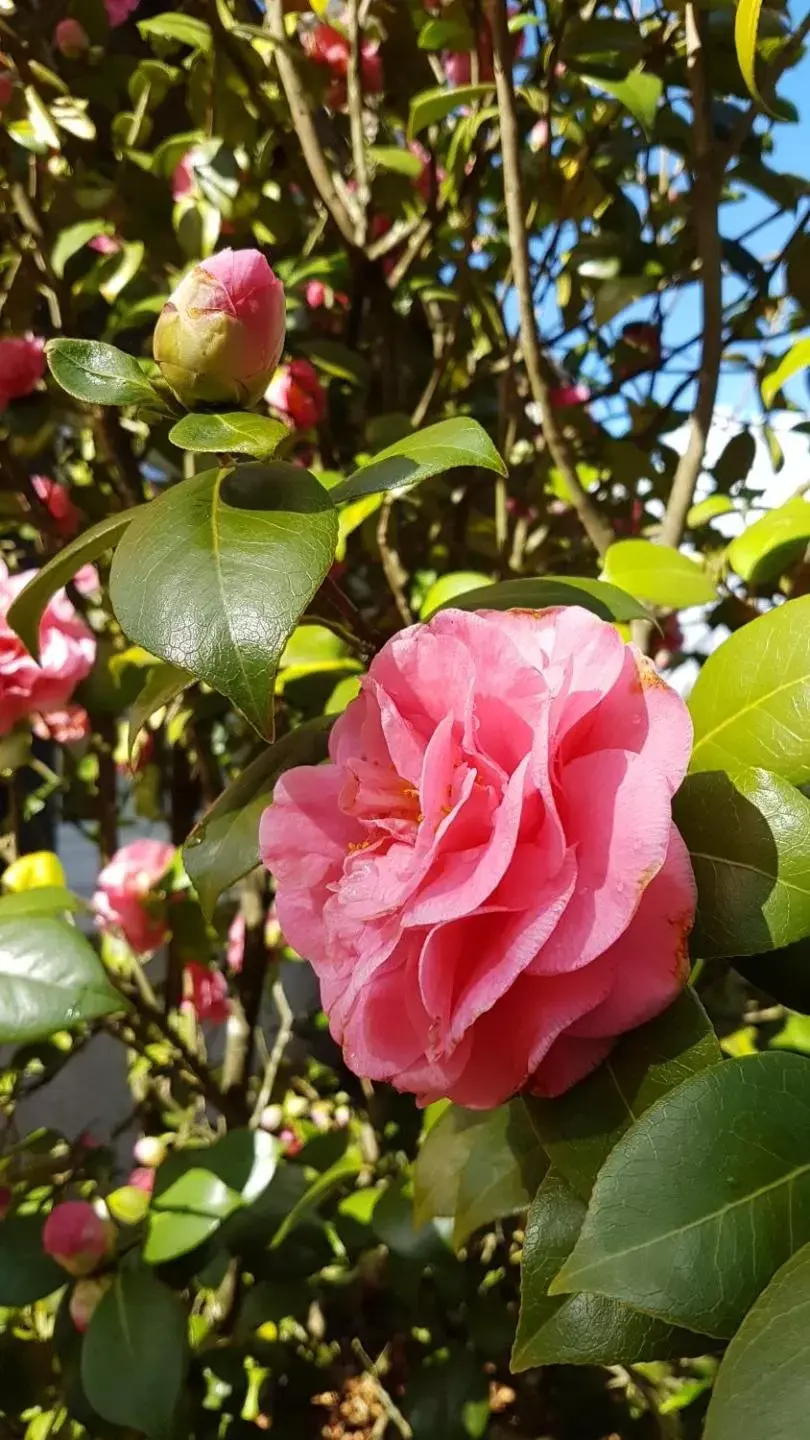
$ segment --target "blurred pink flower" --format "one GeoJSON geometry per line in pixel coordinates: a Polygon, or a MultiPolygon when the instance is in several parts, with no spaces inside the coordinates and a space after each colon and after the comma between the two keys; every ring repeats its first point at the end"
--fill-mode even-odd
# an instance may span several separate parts
{"type": "Polygon", "coordinates": [[[225,975],[219,970],[212,969],[197,962],[189,962],[184,969],[184,990],[185,1000],[201,1022],[216,1024],[225,1024],[229,1020],[228,985],[225,975]]]}
{"type": "Polygon", "coordinates": [[[580,383],[558,386],[551,389],[549,397],[551,406],[556,409],[562,409],[586,404],[591,398],[589,389],[586,385],[580,383]]]}
{"type": "MultiPolygon", "coordinates": [[[[347,96],[347,77],[350,55],[350,44],[347,36],[330,24],[321,22],[302,33],[302,44],[308,57],[315,63],[329,69],[334,81],[328,97],[329,108],[338,109],[345,108],[347,96]]],[[[383,74],[378,41],[362,39],[360,45],[360,59],[361,79],[364,95],[378,95],[383,89],[383,74]]]]}
{"type": "Polygon", "coordinates": [[[81,56],[89,47],[89,40],[86,32],[81,24],[75,19],[71,17],[64,17],[55,27],[53,39],[56,49],[66,58],[72,59],[81,56]]]}
{"type": "Polygon", "coordinates": [[[151,1194],[154,1188],[156,1176],[156,1172],[154,1168],[150,1168],[143,1166],[139,1166],[134,1169],[127,1178],[127,1185],[137,1189],[147,1194],[151,1194]]]}
{"type": "Polygon", "coordinates": [[[44,376],[46,365],[44,350],[44,340],[29,334],[22,337],[0,338],[0,409],[5,408],[11,400],[24,397],[30,394],[44,376]]]}
{"type": "Polygon", "coordinates": [[[104,234],[100,234],[92,239],[88,242],[88,248],[103,256],[109,256],[120,252],[121,248],[121,242],[117,237],[104,234]]]}
{"type": "Polygon", "coordinates": [[[55,594],[44,611],[40,624],[40,662],[36,662],[8,624],[6,617],[12,601],[23,591],[36,572],[30,571],[10,575],[4,563],[0,560],[0,735],[6,734],[23,718],[36,713],[46,717],[54,711],[64,711],[76,687],[90,673],[96,656],[96,639],[61,589],[55,594]]]}
{"type": "Polygon", "coordinates": [[[140,0],[105,0],[105,5],[109,22],[112,27],[116,27],[122,24],[137,10],[140,0]]]}
{"type": "Polygon", "coordinates": [[[174,846],[166,842],[150,839],[141,839],[121,847],[99,874],[93,902],[99,926],[103,929],[120,932],[134,952],[144,954],[157,950],[168,937],[169,929],[160,902],[149,904],[150,892],[162,878],[174,859],[176,851],[174,846]]]}
{"type": "Polygon", "coordinates": [[[195,192],[196,188],[196,180],[192,160],[192,151],[188,150],[181,158],[176,165],[172,175],[172,195],[175,202],[179,201],[195,192]]]}
{"type": "Polygon", "coordinates": [[[265,393],[266,403],[286,418],[293,428],[305,430],[317,425],[323,418],[326,408],[326,393],[313,366],[307,360],[299,359],[279,367],[265,393]]]}
{"type": "Polygon", "coordinates": [[[33,489],[55,523],[58,532],[64,539],[70,539],[76,534],[81,525],[81,514],[73,502],[68,488],[46,476],[40,475],[32,475],[31,482],[33,489]]]}
{"type": "Polygon", "coordinates": [[[88,737],[92,729],[88,713],[85,708],[79,705],[71,705],[62,710],[49,712],[47,716],[36,716],[33,721],[33,732],[42,739],[51,739],[62,745],[75,743],[88,737]]]}

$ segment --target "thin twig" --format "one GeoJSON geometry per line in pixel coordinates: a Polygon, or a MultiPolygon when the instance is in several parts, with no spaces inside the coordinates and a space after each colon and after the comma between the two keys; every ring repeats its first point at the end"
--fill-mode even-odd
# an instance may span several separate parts
{"type": "Polygon", "coordinates": [[[398,612],[405,625],[412,625],[413,616],[405,594],[404,586],[408,576],[404,571],[396,548],[391,545],[389,537],[389,530],[394,500],[392,496],[386,496],[380,509],[377,527],[377,541],[384,573],[393,597],[398,612]]]}
{"type": "Polygon", "coordinates": [[[250,1121],[250,1127],[255,1129],[259,1126],[262,1114],[269,1102],[281,1062],[292,1035],[294,1020],[294,1015],[288,1001],[281,980],[276,980],[272,988],[272,996],[279,1018],[279,1029],[266,1066],[262,1082],[250,1121]]]}
{"type": "Polygon", "coordinates": [[[361,62],[361,42],[358,9],[358,0],[348,0],[348,26],[350,45],[350,52],[347,76],[347,90],[351,140],[358,215],[356,236],[358,245],[365,247],[367,241],[370,195],[363,123],[363,92],[361,62]]]}

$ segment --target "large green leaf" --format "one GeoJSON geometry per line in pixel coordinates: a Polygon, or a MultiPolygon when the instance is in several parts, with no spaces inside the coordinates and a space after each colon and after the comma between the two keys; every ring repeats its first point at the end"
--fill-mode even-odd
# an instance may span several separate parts
{"type": "Polygon", "coordinates": [[[733,540],[728,550],[728,558],[732,567],[748,585],[756,587],[774,581],[796,560],[803,554],[810,536],[810,504],[797,497],[762,517],[733,540]]]}
{"type": "Polygon", "coordinates": [[[715,585],[697,562],[674,548],[639,539],[618,541],[609,547],[604,560],[604,575],[607,580],[639,599],[664,608],[680,609],[712,602],[718,597],[715,585]]]}
{"type": "Polygon", "coordinates": [[[131,522],[145,507],[137,507],[128,511],[113,514],[97,524],[66,546],[33,576],[8,610],[8,622],[35,658],[39,651],[39,628],[42,615],[52,596],[68,582],[83,566],[97,559],[115,546],[131,522]]]}
{"type": "Polygon", "coordinates": [[[274,454],[282,440],[291,433],[286,425],[269,417],[245,412],[235,412],[220,414],[188,414],[176,424],[169,433],[170,442],[187,451],[247,454],[258,460],[268,459],[274,454]]]}
{"type": "Polygon", "coordinates": [[[47,342],[46,353],[50,370],[60,387],[73,397],[89,404],[120,406],[161,403],[156,392],[136,359],[113,346],[99,341],[64,339],[56,339],[47,342]]]}
{"type": "Polygon", "coordinates": [[[764,1286],[793,1251],[810,1240],[810,1061],[797,1055],[772,1053],[728,1061],[684,1083],[647,1112],[617,1144],[598,1176],[582,1232],[572,1254],[550,1288],[554,1294],[589,1291],[622,1300],[653,1315],[713,1336],[730,1337],[764,1286]]]}
{"type": "Polygon", "coordinates": [[[759,19],[763,0],[738,0],[735,18],[735,41],[740,68],[747,86],[753,97],[762,103],[756,83],[755,66],[759,19]]]}
{"type": "Polygon", "coordinates": [[[778,366],[762,380],[761,387],[762,396],[766,405],[770,407],[779,391],[790,379],[810,366],[810,339],[805,338],[796,342],[781,359],[778,366]]]}
{"type": "Polygon", "coordinates": [[[741,768],[732,772],[712,771],[689,775],[674,801],[675,821],[689,848],[698,889],[698,910],[692,942],[694,953],[705,958],[744,956],[781,948],[810,934],[810,801],[794,786],[765,770],[741,768]]]}
{"type": "Polygon", "coordinates": [[[797,1440],[807,1428],[808,1402],[808,1377],[810,1373],[810,1245],[805,1245],[778,1270],[775,1277],[756,1301],[727,1350],[716,1379],[704,1429],[704,1440],[787,1440],[797,1440]]]}
{"type": "Polygon", "coordinates": [[[547,1364],[617,1365],[701,1352],[707,1346],[690,1333],[638,1311],[620,1301],[593,1294],[550,1296],[547,1289],[579,1238],[587,1207],[558,1172],[551,1170],[546,1177],[529,1211],[521,1269],[521,1308],[510,1366],[515,1373],[547,1364]]]}
{"type": "Polygon", "coordinates": [[[649,612],[637,601],[624,591],[611,584],[586,578],[545,576],[504,581],[464,592],[442,602],[438,609],[448,608],[505,610],[509,609],[536,610],[560,606],[579,605],[606,620],[626,622],[639,618],[650,618],[649,612]]]}
{"type": "Polygon", "coordinates": [[[784,778],[798,784],[810,779],[810,728],[804,721],[810,707],[810,595],[777,607],[732,634],[705,662],[689,700],[696,735],[691,764],[692,770],[713,770],[736,765],[765,766],[784,778]]]}
{"type": "Polygon", "coordinates": [[[377,454],[373,459],[330,492],[333,503],[340,504],[370,494],[409,488],[426,479],[459,467],[481,467],[505,476],[506,467],[483,427],[470,418],[460,417],[441,422],[403,438],[377,454]]]}
{"type": "Polygon", "coordinates": [[[525,1102],[551,1162],[557,1172],[586,1200],[599,1170],[620,1137],[652,1105],[686,1079],[721,1061],[722,1055],[716,1035],[695,992],[688,988],[663,1014],[620,1039],[608,1060],[578,1085],[553,1101],[527,1097],[525,1102]]]}
{"type": "Polygon", "coordinates": [[[0,1307],[18,1308],[28,1305],[60,1289],[67,1281],[67,1274],[43,1249],[42,1237],[44,1216],[27,1215],[6,1217],[0,1224],[0,1307]]]}
{"type": "Polygon", "coordinates": [[[83,1340],[81,1359],[82,1384],[87,1400],[103,1421],[145,1434],[151,1440],[172,1440],[189,1360],[186,1318],[182,1302],[146,1269],[126,1269],[118,1272],[96,1310],[83,1340]]]}
{"type": "Polygon", "coordinates": [[[0,1043],[19,1043],[32,1041],[82,1022],[98,1018],[124,1008],[123,1000],[110,984],[99,958],[86,938],[75,927],[50,915],[29,915],[13,918],[0,918],[0,1043]]]}
{"type": "Polygon", "coordinates": [[[423,130],[436,123],[462,106],[467,106],[492,94],[495,82],[464,85],[450,88],[445,85],[419,93],[411,100],[408,127],[409,138],[413,139],[423,130]]]}
{"type": "Polygon", "coordinates": [[[275,1141],[261,1130],[234,1130],[211,1146],[184,1150],[169,1157],[159,1169],[149,1211],[149,1228],[143,1258],[150,1264],[164,1263],[194,1250],[214,1233],[234,1213],[252,1202],[271,1182],[276,1166],[277,1146],[275,1141]]]}
{"type": "Polygon", "coordinates": [[[197,891],[204,913],[210,917],[220,894],[259,864],[258,829],[262,812],[270,802],[275,785],[281,773],[295,765],[316,764],[327,757],[329,732],[334,715],[307,722],[260,754],[224,792],[193,829],[184,848],[185,867],[197,891]]]}
{"type": "Polygon", "coordinates": [[[111,574],[111,596],[116,615],[127,635],[150,652],[225,693],[262,735],[272,734],[275,672],[286,642],[332,564],[338,533],[337,513],[324,489],[307,470],[278,462],[271,465],[245,463],[232,470],[210,470],[173,488],[137,515],[116,551],[111,574]]]}

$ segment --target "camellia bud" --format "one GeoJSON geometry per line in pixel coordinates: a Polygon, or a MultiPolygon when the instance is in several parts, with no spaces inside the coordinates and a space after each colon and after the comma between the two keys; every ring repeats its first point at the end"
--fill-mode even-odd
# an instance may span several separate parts
{"type": "Polygon", "coordinates": [[[79,1280],[72,1291],[68,1306],[69,1313],[76,1329],[82,1334],[86,1331],[100,1302],[111,1283],[111,1277],[104,1276],[96,1278],[79,1280]]]}
{"type": "Polygon", "coordinates": [[[75,18],[68,17],[61,20],[57,25],[54,32],[54,44],[57,49],[65,58],[72,59],[78,58],[89,49],[89,39],[82,25],[75,18]]]}
{"type": "Polygon", "coordinates": [[[173,293],[159,317],[154,336],[154,356],[170,388],[187,408],[220,404],[253,405],[261,398],[278,364],[285,337],[285,292],[266,260],[257,250],[225,250],[195,266],[173,293]]]}
{"type": "Polygon", "coordinates": [[[68,1201],[56,1205],[46,1220],[42,1237],[44,1250],[72,1276],[81,1277],[89,1275],[112,1253],[115,1244],[116,1230],[110,1219],[100,1216],[88,1201],[68,1201]]]}
{"type": "Polygon", "coordinates": [[[161,1138],[156,1136],[143,1136],[135,1144],[133,1154],[138,1166],[154,1169],[161,1165],[166,1158],[167,1146],[161,1138]]]}

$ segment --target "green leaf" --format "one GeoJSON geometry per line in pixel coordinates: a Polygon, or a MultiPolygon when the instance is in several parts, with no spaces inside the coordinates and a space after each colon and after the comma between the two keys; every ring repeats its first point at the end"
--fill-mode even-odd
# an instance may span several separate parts
{"type": "Polygon", "coordinates": [[[62,1287],[68,1280],[66,1273],[43,1249],[42,1236],[44,1216],[27,1215],[6,1217],[0,1224],[0,1307],[19,1308],[30,1304],[51,1294],[62,1287]]]}
{"type": "Polygon", "coordinates": [[[147,1264],[162,1264],[194,1250],[218,1230],[221,1224],[237,1211],[254,1201],[270,1184],[276,1169],[277,1143],[261,1130],[234,1130],[212,1145],[175,1152],[159,1168],[149,1211],[149,1228],[143,1254],[147,1264]]]}
{"type": "Polygon", "coordinates": [[[521,1307],[510,1367],[516,1373],[547,1364],[624,1365],[700,1352],[708,1344],[697,1345],[695,1336],[615,1300],[592,1294],[550,1296],[547,1290],[579,1238],[587,1207],[561,1175],[552,1170],[546,1177],[530,1209],[526,1229],[521,1269],[521,1307]]]}
{"type": "Polygon", "coordinates": [[[414,1221],[418,1228],[435,1217],[450,1218],[455,1215],[461,1178],[477,1135],[486,1129],[489,1123],[488,1112],[472,1111],[450,1104],[424,1137],[414,1165],[414,1221]]]}
{"type": "Polygon", "coordinates": [[[370,494],[409,488],[424,480],[460,467],[481,467],[505,476],[506,468],[483,427],[470,418],[460,417],[444,421],[408,436],[383,450],[368,463],[331,491],[331,498],[336,505],[370,494]]]}
{"type": "Polygon", "coordinates": [[[458,52],[470,49],[475,43],[473,34],[468,24],[450,19],[433,18],[426,21],[420,30],[417,43],[421,50],[434,51],[445,49],[458,52]]]}
{"type": "Polygon", "coordinates": [[[680,609],[712,602],[717,598],[716,587],[699,563],[673,548],[642,539],[618,541],[609,547],[604,560],[604,577],[640,600],[669,609],[680,609]]]}
{"type": "Polygon", "coordinates": [[[114,226],[109,222],[98,219],[81,221],[60,231],[51,253],[51,266],[56,276],[61,279],[64,275],[66,264],[96,236],[114,234],[114,226]]]}
{"type": "Polygon", "coordinates": [[[59,886],[43,886],[0,896],[0,922],[22,916],[52,916],[79,913],[88,909],[86,903],[73,894],[70,890],[59,886]]]}
{"type": "Polygon", "coordinates": [[[128,637],[165,661],[182,668],[227,696],[262,735],[272,734],[275,673],[285,644],[332,564],[338,533],[337,513],[322,486],[307,470],[278,462],[271,465],[245,463],[232,470],[208,470],[168,491],[136,516],[115,553],[109,589],[116,616],[128,637]]]}
{"type": "Polygon", "coordinates": [[[696,734],[691,764],[693,770],[721,769],[736,765],[761,765],[764,761],[773,772],[797,784],[810,780],[810,729],[797,718],[806,715],[810,706],[810,597],[802,597],[777,607],[733,633],[705,662],[688,701],[696,734]]]}
{"type": "Polygon", "coordinates": [[[460,594],[436,608],[484,609],[499,610],[517,609],[537,611],[561,606],[578,605],[606,620],[626,622],[638,618],[651,618],[644,606],[616,586],[605,582],[577,577],[559,577],[548,576],[504,581],[460,594]]]}
{"type": "Polygon", "coordinates": [[[270,802],[277,779],[292,766],[317,763],[327,757],[329,730],[335,717],[327,716],[305,723],[260,754],[224,792],[193,829],[184,847],[185,867],[197,891],[204,913],[211,918],[218,896],[259,864],[258,829],[262,812],[270,802]]]}
{"type": "Polygon", "coordinates": [[[756,456],[756,443],[750,430],[741,430],[730,438],[714,466],[713,473],[719,487],[725,492],[729,490],[731,486],[744,479],[749,475],[756,456]]]}
{"type": "Polygon", "coordinates": [[[60,387],[73,397],[88,404],[119,406],[161,403],[156,392],[136,359],[104,342],[69,339],[50,340],[45,347],[50,370],[60,387]]]}
{"type": "Polygon", "coordinates": [[[580,76],[589,86],[606,92],[619,100],[636,120],[647,136],[651,136],[663,88],[662,77],[645,71],[641,65],[633,69],[622,81],[613,81],[586,74],[580,76]]]}
{"type": "Polygon", "coordinates": [[[728,550],[728,558],[732,567],[749,586],[756,587],[776,580],[796,560],[803,554],[810,536],[810,505],[804,499],[796,497],[762,517],[733,540],[728,550]]]}
{"type": "Polygon", "coordinates": [[[186,44],[198,50],[210,50],[212,46],[212,29],[205,21],[175,12],[167,12],[154,18],[137,22],[137,27],[141,35],[146,39],[171,40],[186,44]]]}
{"type": "Polygon", "coordinates": [[[762,380],[761,391],[765,404],[770,407],[779,391],[791,378],[810,366],[810,339],[804,339],[796,342],[781,359],[778,367],[762,380]]]}
{"type": "Polygon", "coordinates": [[[656,289],[659,282],[653,275],[627,275],[607,279],[599,287],[595,298],[594,315],[598,326],[603,327],[607,325],[627,307],[656,289]]]}
{"type": "Polygon", "coordinates": [[[520,1100],[487,1113],[485,1125],[474,1128],[470,1152],[460,1178],[454,1218],[453,1243],[458,1250],[481,1225],[525,1209],[533,1198],[547,1169],[546,1156],[528,1113],[520,1100]]]}
{"type": "Polygon", "coordinates": [[[805,1245],[778,1270],[775,1277],[756,1301],[727,1350],[716,1379],[704,1429],[705,1440],[797,1440],[807,1425],[808,1375],[810,1371],[810,1245],[805,1245]]]}
{"type": "Polygon", "coordinates": [[[664,1013],[620,1039],[609,1058],[593,1073],[560,1097],[550,1101],[528,1096],[524,1101],[554,1169],[586,1200],[600,1168],[622,1135],[659,1099],[687,1079],[722,1060],[719,1043],[701,1003],[693,990],[687,988],[664,1013]]]}
{"type": "Polygon", "coordinates": [[[154,713],[167,705],[193,683],[193,678],[188,672],[170,664],[163,663],[154,666],[130,710],[128,745],[131,757],[139,734],[154,713]]]}
{"type": "Polygon", "coordinates": [[[750,955],[780,948],[810,934],[810,801],[788,782],[766,770],[741,768],[732,772],[712,771],[689,775],[674,801],[674,820],[689,849],[698,889],[698,905],[692,952],[706,959],[750,955]]]}
{"type": "Polygon", "coordinates": [[[133,519],[144,507],[136,507],[130,510],[112,515],[97,524],[66,546],[33,576],[8,610],[8,623],[36,659],[39,653],[39,629],[42,616],[50,600],[84,565],[96,560],[115,546],[133,519]]]}
{"type": "Polygon", "coordinates": [[[51,916],[4,918],[0,913],[0,1043],[21,1043],[43,1038],[57,1031],[124,1009],[125,1003],[109,982],[99,958],[87,940],[75,927],[51,916]]]}
{"type": "Polygon", "coordinates": [[[282,441],[290,434],[287,426],[268,417],[244,412],[220,414],[188,414],[173,427],[169,434],[170,442],[187,451],[247,454],[258,460],[270,459],[282,441]]]}
{"type": "Polygon", "coordinates": [[[365,1161],[358,1147],[351,1147],[348,1151],[318,1177],[295,1203],[285,1216],[272,1238],[271,1248],[276,1249],[280,1247],[292,1230],[327,1198],[347,1181],[353,1179],[363,1170],[365,1161]]]}
{"type": "Polygon", "coordinates": [[[422,92],[411,99],[408,126],[408,138],[413,139],[425,129],[443,119],[461,106],[468,106],[491,95],[494,89],[494,81],[489,83],[477,83],[450,88],[442,86],[422,92]]]}
{"type": "Polygon", "coordinates": [[[119,1271],[97,1308],[82,1342],[81,1379],[87,1400],[103,1421],[145,1434],[151,1440],[171,1440],[184,1387],[189,1358],[186,1320],[182,1302],[146,1269],[132,1269],[119,1271]]]}
{"type": "Polygon", "coordinates": [[[369,159],[380,168],[390,172],[402,175],[412,180],[418,180],[422,173],[423,167],[423,161],[420,156],[401,146],[371,146],[368,151],[369,159]]]}
{"type": "Polygon", "coordinates": [[[599,1174],[579,1242],[550,1289],[555,1294],[584,1290],[611,1296],[668,1320],[716,1337],[729,1337],[773,1274],[810,1235],[810,1060],[790,1053],[770,1053],[727,1062],[688,1081],[655,1105],[619,1142],[599,1174]]]}
{"type": "Polygon", "coordinates": [[[778,1003],[803,1014],[810,1015],[810,938],[805,938],[781,949],[753,957],[734,957],[732,964],[750,984],[763,991],[778,1003]]]}
{"type": "Polygon", "coordinates": [[[713,519],[733,511],[734,505],[731,499],[725,495],[714,494],[692,506],[687,515],[687,526],[691,529],[699,528],[708,523],[713,519]]]}
{"type": "Polygon", "coordinates": [[[450,606],[467,592],[489,588],[493,583],[485,573],[470,571],[458,571],[441,576],[429,588],[422,603],[420,616],[423,620],[428,618],[436,611],[446,606],[450,606]]]}
{"type": "Polygon", "coordinates": [[[738,0],[735,21],[735,42],[738,60],[743,77],[752,96],[762,105],[763,102],[757,87],[755,71],[756,52],[759,20],[763,0],[738,0]]]}

